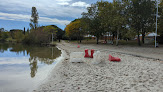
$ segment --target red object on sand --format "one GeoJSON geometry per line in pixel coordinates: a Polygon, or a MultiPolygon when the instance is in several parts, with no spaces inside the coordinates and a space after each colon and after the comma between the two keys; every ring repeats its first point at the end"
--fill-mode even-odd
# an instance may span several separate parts
{"type": "Polygon", "coordinates": [[[91,54],[90,58],[93,58],[94,50],[95,49],[91,49],[91,54]]]}
{"type": "Polygon", "coordinates": [[[90,55],[88,53],[88,49],[85,49],[85,56],[83,57],[90,57],[90,55]]]}
{"type": "Polygon", "coordinates": [[[111,56],[110,54],[109,56],[109,61],[115,61],[120,62],[122,60],[120,58],[111,56]]]}
{"type": "Polygon", "coordinates": [[[77,47],[78,48],[80,48],[79,44],[77,47]]]}

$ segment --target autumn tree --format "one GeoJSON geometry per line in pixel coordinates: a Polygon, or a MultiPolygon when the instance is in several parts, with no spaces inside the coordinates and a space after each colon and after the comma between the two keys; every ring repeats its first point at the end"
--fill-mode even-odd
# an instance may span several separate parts
{"type": "Polygon", "coordinates": [[[66,30],[66,35],[71,38],[76,37],[77,37],[78,41],[79,39],[81,43],[81,37],[83,34],[82,28],[81,25],[81,20],[79,19],[75,19],[75,20],[70,23],[71,24],[66,25],[65,32],[66,30]]]}
{"type": "Polygon", "coordinates": [[[38,20],[39,18],[38,13],[36,7],[32,7],[32,9],[31,13],[32,11],[31,15],[30,24],[29,24],[32,30],[33,28],[35,31],[38,26],[38,20]]]}

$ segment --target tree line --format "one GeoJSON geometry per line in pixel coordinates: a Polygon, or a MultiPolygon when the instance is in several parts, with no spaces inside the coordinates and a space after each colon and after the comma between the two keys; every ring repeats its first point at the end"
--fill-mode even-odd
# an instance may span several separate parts
{"type": "MultiPolygon", "coordinates": [[[[67,25],[65,29],[66,33],[67,36],[71,38],[80,34],[80,36],[84,36],[84,35],[88,34],[96,36],[97,43],[98,45],[99,38],[103,36],[107,33],[110,33],[108,34],[112,35],[112,43],[115,37],[116,37],[116,43],[114,44],[118,45],[118,40],[119,38],[124,39],[132,39],[136,34],[138,37],[138,45],[141,45],[141,43],[139,35],[142,34],[142,43],[144,43],[144,38],[146,33],[155,31],[156,11],[156,3],[155,1],[147,0],[123,0],[120,2],[113,0],[113,2],[104,1],[100,0],[102,1],[98,1],[90,6],[91,7],[87,7],[87,12],[83,12],[82,15],[82,17],[73,21],[69,24],[67,25]]],[[[162,1],[159,5],[158,22],[158,32],[163,38],[163,3],[162,1]]]]}
{"type": "Polygon", "coordinates": [[[30,29],[25,30],[25,27],[24,30],[17,29],[13,29],[9,31],[5,30],[3,29],[5,28],[1,28],[0,31],[0,41],[17,42],[19,42],[27,44],[36,44],[49,43],[53,40],[59,40],[63,38],[65,33],[64,31],[55,25],[41,26],[38,25],[38,21],[39,17],[36,7],[32,7],[31,13],[31,17],[29,25],[30,25],[30,29]],[[53,37],[52,39],[52,35],[53,33],[53,37]]]}

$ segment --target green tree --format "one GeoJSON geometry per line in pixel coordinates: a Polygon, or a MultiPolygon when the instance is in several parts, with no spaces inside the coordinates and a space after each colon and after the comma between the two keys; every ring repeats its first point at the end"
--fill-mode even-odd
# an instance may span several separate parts
{"type": "Polygon", "coordinates": [[[4,40],[2,38],[2,33],[4,32],[4,28],[0,28],[0,40],[4,40]]]}
{"type": "MultiPolygon", "coordinates": [[[[83,33],[89,35],[90,33],[89,33],[90,27],[89,27],[89,21],[88,18],[87,18],[85,16],[81,18],[81,28],[82,28],[83,33]]],[[[88,38],[88,37],[87,37],[88,38]]],[[[88,39],[87,40],[88,40],[88,39]]]]}
{"type": "Polygon", "coordinates": [[[138,36],[138,45],[140,46],[141,45],[140,41],[140,37],[139,36],[141,31],[141,27],[142,13],[141,14],[142,10],[142,6],[141,8],[142,4],[142,0],[129,0],[128,3],[128,8],[127,6],[128,10],[129,22],[130,27],[132,27],[135,32],[136,30],[136,32],[138,36]]]}
{"type": "Polygon", "coordinates": [[[156,19],[153,16],[154,12],[153,12],[155,8],[154,7],[154,2],[150,0],[130,0],[126,3],[128,4],[127,9],[127,13],[129,17],[128,19],[129,23],[128,23],[131,28],[131,29],[135,30],[138,36],[138,43],[139,47],[141,45],[140,40],[140,33],[142,33],[142,40],[143,44],[144,42],[145,33],[149,31],[153,28],[154,19],[156,19]]]}
{"type": "Polygon", "coordinates": [[[102,29],[104,29],[103,33],[104,32],[105,33],[106,32],[115,33],[117,34],[117,38],[116,45],[118,45],[118,41],[120,32],[121,29],[121,32],[123,28],[124,29],[126,25],[125,10],[125,3],[122,3],[114,1],[113,3],[110,3],[106,1],[99,1],[101,2],[97,2],[98,9],[99,13],[99,16],[101,20],[101,25],[102,29]]]}
{"type": "Polygon", "coordinates": [[[141,5],[141,8],[144,10],[141,11],[142,15],[141,13],[142,17],[141,23],[142,31],[142,40],[143,44],[144,42],[145,33],[151,31],[154,31],[150,29],[153,29],[154,23],[155,18],[154,18],[153,14],[156,12],[154,12],[155,8],[154,2],[150,0],[144,0],[141,5]]]}
{"type": "Polygon", "coordinates": [[[59,42],[60,42],[60,38],[61,40],[63,35],[64,35],[64,31],[55,25],[50,25],[55,28],[56,28],[56,32],[57,30],[56,35],[56,36],[59,42]]]}
{"type": "Polygon", "coordinates": [[[116,32],[117,36],[116,41],[116,45],[118,45],[119,36],[120,32],[120,30],[122,30],[126,27],[127,23],[126,25],[125,11],[125,4],[117,2],[114,1],[113,4],[113,12],[112,12],[114,16],[112,17],[113,21],[112,23],[114,23],[112,25],[114,28],[116,32]]]}
{"type": "Polygon", "coordinates": [[[25,39],[23,41],[24,43],[29,44],[38,44],[47,43],[51,42],[52,36],[52,32],[54,37],[53,39],[56,39],[57,38],[56,34],[57,30],[58,29],[51,25],[47,26],[43,26],[39,27],[34,31],[29,31],[31,32],[25,35],[25,39]]]}
{"type": "Polygon", "coordinates": [[[36,30],[38,26],[38,20],[39,18],[38,13],[36,7],[32,7],[32,9],[31,13],[32,11],[31,16],[30,23],[31,21],[30,25],[31,29],[32,29],[36,30]]]}
{"type": "Polygon", "coordinates": [[[4,42],[9,36],[9,32],[4,32],[6,31],[2,32],[1,33],[1,38],[4,42]]]}
{"type": "Polygon", "coordinates": [[[158,33],[160,33],[163,38],[163,0],[159,5],[159,15],[160,17],[158,19],[158,33]]]}
{"type": "Polygon", "coordinates": [[[113,16],[114,18],[113,12],[114,14],[113,10],[114,6],[113,8],[113,3],[110,3],[106,1],[100,1],[102,2],[97,2],[99,7],[99,15],[101,18],[101,26],[103,27],[104,31],[104,32],[108,32],[113,35],[112,40],[113,43],[115,32],[116,34],[116,30],[114,29],[113,22],[113,16]]]}
{"type": "Polygon", "coordinates": [[[99,15],[99,10],[97,2],[96,4],[93,4],[89,7],[87,9],[88,12],[86,13],[82,13],[82,18],[83,18],[88,21],[89,25],[88,24],[89,28],[88,26],[89,30],[89,34],[96,36],[97,45],[100,37],[104,32],[104,30],[101,24],[101,17],[99,15]]]}
{"type": "Polygon", "coordinates": [[[123,39],[128,40],[134,39],[136,34],[134,30],[132,29],[127,29],[122,32],[122,37],[123,39]]]}
{"type": "Polygon", "coordinates": [[[57,29],[50,25],[51,26],[45,26],[43,29],[43,31],[47,32],[49,34],[47,34],[49,38],[50,41],[51,37],[53,39],[56,39],[56,35],[57,29]],[[52,37],[52,33],[53,35],[54,38],[53,38],[52,37]]]}
{"type": "Polygon", "coordinates": [[[23,31],[16,31],[18,32],[14,32],[14,38],[17,42],[21,42],[24,38],[24,36],[23,31]]]}

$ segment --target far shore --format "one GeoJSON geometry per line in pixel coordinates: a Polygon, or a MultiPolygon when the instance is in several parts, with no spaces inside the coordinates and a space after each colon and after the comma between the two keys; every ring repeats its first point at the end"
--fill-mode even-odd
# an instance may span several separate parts
{"type": "Polygon", "coordinates": [[[163,49],[161,48],[155,48],[124,46],[99,45],[91,44],[81,44],[71,43],[71,44],[64,41],[61,41],[61,43],[57,43],[57,46],[62,50],[62,54],[64,58],[59,62],[57,64],[48,76],[49,76],[38,88],[33,91],[34,92],[114,92],[118,91],[137,92],[163,92],[163,84],[162,86],[163,80],[163,56],[162,58],[163,53],[163,49]],[[86,58],[84,59],[84,63],[71,63],[70,60],[70,53],[73,52],[84,52],[85,49],[94,49],[96,53],[96,51],[100,51],[102,56],[102,61],[101,63],[96,65],[92,64],[92,59],[90,58],[86,58]],[[121,58],[122,62],[111,62],[107,59],[109,54],[113,55],[113,56],[121,58]],[[77,48],[78,45],[80,45],[80,48],[77,48]]]}

